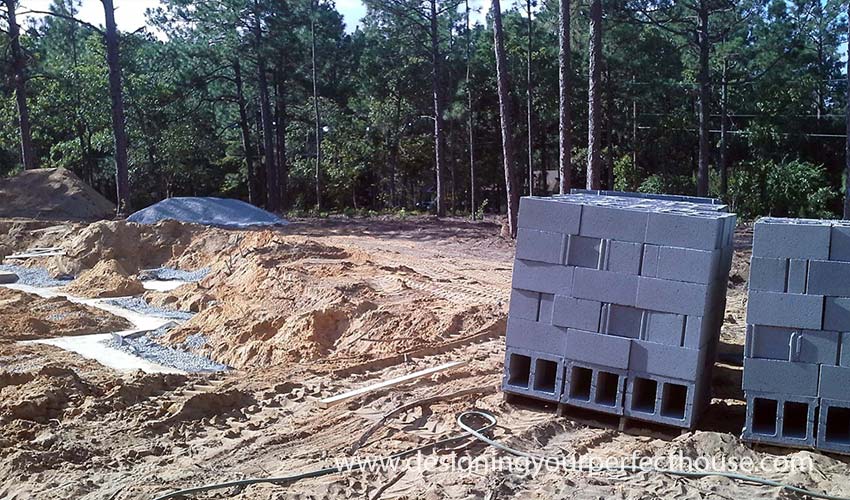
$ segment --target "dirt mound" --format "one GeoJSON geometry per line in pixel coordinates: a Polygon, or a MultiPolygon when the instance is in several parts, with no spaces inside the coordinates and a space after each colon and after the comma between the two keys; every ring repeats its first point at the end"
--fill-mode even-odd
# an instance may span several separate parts
{"type": "Polygon", "coordinates": [[[0,180],[0,217],[18,217],[34,219],[59,220],[95,220],[113,217],[116,209],[113,204],[71,172],[63,168],[27,170],[14,177],[0,180]]]}
{"type": "Polygon", "coordinates": [[[5,424],[13,420],[25,420],[39,422],[45,422],[52,418],[56,418],[72,398],[79,399],[91,394],[94,389],[81,380],[79,376],[72,370],[54,366],[43,367],[34,377],[27,379],[22,379],[19,384],[13,384],[7,385],[0,390],[0,424],[5,424]]]}
{"type": "Polygon", "coordinates": [[[97,298],[122,297],[138,295],[144,293],[144,287],[139,280],[131,276],[123,266],[117,260],[106,260],[100,262],[93,268],[84,272],[65,289],[70,294],[84,297],[97,298]]]}
{"type": "Polygon", "coordinates": [[[0,287],[0,325],[4,326],[0,332],[0,341],[11,341],[28,340],[49,337],[67,336],[118,331],[131,328],[131,324],[122,318],[114,316],[104,311],[73,303],[63,298],[54,298],[48,299],[22,292],[0,287]]]}
{"type": "Polygon", "coordinates": [[[189,225],[173,221],[165,221],[151,226],[134,224],[123,221],[100,221],[85,227],[62,245],[66,252],[66,256],[51,257],[47,261],[47,266],[54,275],[78,275],[81,271],[92,268],[99,262],[105,260],[117,260],[130,274],[136,274],[139,270],[159,267],[182,254],[196,234],[205,231],[202,227],[189,225]]]}
{"type": "Polygon", "coordinates": [[[394,355],[472,335],[504,318],[504,293],[476,294],[441,283],[437,271],[420,272],[389,254],[368,253],[358,248],[324,244],[309,238],[261,231],[244,235],[233,245],[226,246],[215,258],[210,275],[198,285],[155,295],[154,302],[161,305],[201,310],[193,319],[168,334],[172,342],[181,342],[191,334],[201,333],[208,339],[202,353],[218,362],[240,368],[267,367],[296,361],[313,360],[330,366],[341,361],[365,360],[394,355]]]}

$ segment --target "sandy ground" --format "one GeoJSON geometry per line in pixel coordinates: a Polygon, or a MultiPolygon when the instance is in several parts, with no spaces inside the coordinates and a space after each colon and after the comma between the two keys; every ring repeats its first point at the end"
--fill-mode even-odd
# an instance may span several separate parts
{"type": "MultiPolygon", "coordinates": [[[[657,456],[680,452],[687,457],[811,460],[812,468],[787,473],[757,467],[758,475],[850,497],[850,460],[809,451],[744,446],[738,439],[744,416],[739,365],[718,363],[714,373],[714,402],[694,433],[636,427],[624,432],[556,417],[552,407],[530,402],[508,404],[496,389],[500,381],[513,248],[499,236],[499,224],[422,218],[411,220],[343,220],[299,221],[281,230],[232,232],[168,225],[145,229],[112,222],[78,228],[50,243],[63,245],[69,254],[43,263],[55,271],[92,269],[100,256],[118,261],[129,274],[165,263],[190,270],[209,265],[213,271],[200,283],[145,295],[155,303],[200,311],[196,318],[171,334],[174,343],[198,331],[210,338],[202,353],[238,369],[215,375],[122,374],[48,345],[0,344],[0,498],[146,499],[176,488],[255,476],[279,476],[325,467],[352,453],[352,444],[362,441],[354,456],[373,457],[399,452],[457,433],[456,414],[471,407],[491,411],[499,421],[491,435],[524,450],[575,457],[657,456]],[[411,383],[379,391],[324,409],[317,400],[452,360],[467,360],[467,365],[411,383]],[[364,434],[385,415],[404,404],[411,408],[393,415],[363,439],[364,434]]],[[[234,488],[200,498],[589,498],[802,498],[779,490],[717,478],[683,479],[654,474],[621,475],[552,471],[531,475],[509,470],[462,471],[452,466],[469,459],[487,460],[503,455],[478,443],[463,441],[425,454],[439,465],[330,475],[287,484],[234,488]]],[[[742,352],[750,230],[739,229],[719,353],[728,360],[742,352]]]]}

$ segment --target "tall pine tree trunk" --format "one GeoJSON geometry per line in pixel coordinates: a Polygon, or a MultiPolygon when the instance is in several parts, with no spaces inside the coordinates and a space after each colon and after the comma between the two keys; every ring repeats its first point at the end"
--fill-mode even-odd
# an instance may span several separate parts
{"type": "MultiPolygon", "coordinates": [[[[845,155],[845,190],[844,211],[843,215],[844,219],[850,219],[850,57],[848,57],[847,66],[847,87],[846,96],[847,100],[845,112],[846,116],[846,132],[845,155]]],[[[848,19],[850,19],[850,3],[848,3],[847,11],[848,19]]],[[[850,23],[848,23],[848,37],[850,37],[850,23]]]]}
{"type": "Polygon", "coordinates": [[[439,45],[439,38],[437,4],[437,0],[430,0],[430,31],[432,66],[432,84],[434,115],[435,166],[436,188],[436,215],[443,218],[446,212],[443,181],[445,157],[444,147],[445,143],[444,134],[444,128],[441,74],[441,57],[439,45]]]}
{"type": "Polygon", "coordinates": [[[728,96],[727,69],[727,63],[724,58],[722,73],[721,106],[721,130],[719,159],[720,181],[720,191],[722,196],[726,197],[728,193],[728,148],[727,144],[728,126],[728,106],[727,102],[728,96]]]}
{"type": "Polygon", "coordinates": [[[114,14],[113,0],[102,0],[105,13],[105,21],[106,57],[108,68],[109,89],[112,106],[112,120],[115,154],[117,205],[118,215],[127,215],[130,209],[129,202],[130,194],[128,156],[128,138],[126,133],[125,112],[123,97],[121,69],[119,54],[119,39],[114,14]]]}
{"type": "Polygon", "coordinates": [[[570,98],[571,84],[570,0],[560,0],[559,13],[559,51],[558,55],[559,63],[559,160],[558,164],[559,174],[559,190],[561,194],[568,194],[571,187],[571,150],[572,146],[570,98]]]}
{"type": "Polygon", "coordinates": [[[316,3],[315,1],[311,3],[313,12],[311,14],[311,69],[313,98],[314,116],[314,122],[316,149],[315,164],[315,185],[316,207],[317,211],[321,210],[321,165],[322,161],[321,142],[321,127],[320,112],[318,96],[316,40],[315,35],[315,18],[317,14],[316,3]]]}
{"type": "Polygon", "coordinates": [[[517,217],[519,198],[514,171],[513,126],[510,105],[510,95],[507,59],[505,51],[500,4],[499,0],[492,0],[494,40],[494,46],[496,62],[502,143],[507,205],[508,226],[511,237],[515,239],[517,232],[517,217]]]}
{"type": "Polygon", "coordinates": [[[257,63],[257,78],[260,101],[260,115],[262,124],[266,182],[266,208],[273,212],[280,209],[279,198],[278,173],[276,166],[274,150],[274,133],[267,74],[267,70],[262,41],[262,29],[260,21],[259,4],[254,0],[254,23],[253,27],[254,41],[257,63]]]}
{"type": "Polygon", "coordinates": [[[601,0],[592,0],[590,12],[589,66],[588,103],[588,130],[587,189],[599,190],[601,181],[601,139],[600,135],[601,115],[601,91],[602,23],[602,7],[601,0]]]}
{"type": "Polygon", "coordinates": [[[526,78],[527,122],[527,161],[528,171],[529,195],[533,195],[533,133],[532,129],[533,109],[532,86],[532,36],[533,30],[532,23],[531,0],[526,0],[527,16],[527,40],[526,63],[526,78]]]}
{"type": "Polygon", "coordinates": [[[248,199],[251,204],[259,205],[261,201],[257,197],[255,168],[250,133],[250,126],[246,106],[240,60],[238,57],[233,59],[234,81],[235,82],[237,103],[239,115],[239,125],[241,133],[243,151],[245,158],[247,173],[248,199]]]}
{"type": "Polygon", "coordinates": [[[705,0],[701,0],[698,12],[698,34],[699,58],[698,81],[699,89],[698,110],[699,132],[699,148],[697,182],[697,196],[707,196],[709,189],[709,117],[710,95],[709,66],[709,55],[711,42],[709,38],[708,25],[709,12],[705,4],[705,0]]]}
{"type": "Polygon", "coordinates": [[[467,95],[467,123],[468,145],[469,170],[470,174],[470,211],[473,221],[476,217],[475,176],[474,149],[473,116],[473,105],[472,92],[470,83],[471,63],[471,37],[470,14],[469,0],[465,0],[466,41],[466,74],[465,83],[467,95]]]}
{"type": "Polygon", "coordinates": [[[288,179],[289,171],[286,156],[287,153],[286,146],[287,110],[285,88],[286,90],[285,71],[276,68],[275,75],[275,138],[276,146],[275,151],[279,174],[278,179],[281,209],[285,210],[288,206],[287,192],[288,190],[288,179]]]}
{"type": "Polygon", "coordinates": [[[12,78],[18,113],[22,163],[25,169],[34,169],[38,166],[33,147],[30,121],[26,93],[26,64],[20,42],[20,29],[16,19],[16,0],[5,0],[7,11],[9,46],[12,60],[11,62],[12,78]]]}

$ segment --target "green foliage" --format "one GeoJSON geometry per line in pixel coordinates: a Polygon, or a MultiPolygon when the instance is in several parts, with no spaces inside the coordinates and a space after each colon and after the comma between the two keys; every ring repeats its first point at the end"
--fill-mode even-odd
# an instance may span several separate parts
{"type": "MultiPolygon", "coordinates": [[[[147,22],[167,36],[162,40],[142,31],[120,35],[133,203],[140,206],[167,196],[222,194],[264,204],[267,156],[281,155],[285,208],[312,214],[316,203],[314,109],[310,19],[315,19],[316,69],[322,132],[320,178],[322,209],[357,217],[394,213],[402,217],[430,209],[435,189],[431,42],[421,3],[406,0],[366,0],[368,11],[357,30],[346,27],[333,2],[253,0],[162,0],[147,22]],[[259,96],[268,93],[273,115],[274,151],[265,151],[259,96]],[[260,88],[258,59],[266,59],[268,88],[260,88]],[[256,180],[249,190],[249,164],[256,180]]],[[[723,32],[711,49],[711,194],[722,195],[717,171],[721,82],[727,80],[729,200],[745,218],[762,214],[828,216],[837,208],[844,157],[843,141],[845,100],[842,61],[846,22],[842,2],[742,0],[730,8],[712,9],[709,26],[723,32]]],[[[695,82],[699,62],[688,34],[694,19],[684,2],[614,2],[606,6],[605,59],[602,84],[604,153],[614,151],[614,190],[694,194],[697,153],[695,82]],[[665,28],[630,21],[637,3],[672,13],[665,28]]],[[[114,197],[114,152],[103,38],[96,31],[64,18],[48,16],[28,24],[22,35],[30,76],[27,87],[36,153],[44,166],[68,167],[109,197],[114,197]]],[[[438,0],[437,32],[445,110],[446,195],[450,211],[477,215],[502,210],[505,203],[492,31],[488,20],[466,31],[462,6],[453,0],[438,0]],[[468,129],[471,118],[477,207],[471,205],[468,129]],[[467,83],[467,34],[470,42],[467,83]]],[[[557,0],[541,1],[532,19],[531,70],[533,168],[555,170],[558,159],[557,0]]],[[[573,2],[571,87],[573,186],[585,184],[587,126],[587,3],[573,2]]],[[[527,19],[522,4],[504,5],[504,25],[514,107],[514,140],[517,171],[527,172],[526,77],[527,19]]],[[[18,171],[20,159],[16,104],[8,79],[0,79],[0,176],[18,171]]],[[[64,15],[76,16],[77,0],[53,0],[51,8],[64,15]]],[[[0,70],[8,75],[7,37],[0,36],[0,70]]]]}
{"type": "Polygon", "coordinates": [[[484,214],[486,213],[486,209],[488,204],[488,200],[484,199],[479,206],[475,211],[475,218],[478,220],[483,220],[484,218],[484,214]]]}
{"type": "Polygon", "coordinates": [[[775,162],[770,161],[753,161],[739,166],[730,178],[729,195],[733,208],[743,218],[754,218],[760,215],[798,217],[833,218],[830,206],[840,194],[830,184],[823,166],[797,160],[775,162]]]}
{"type": "Polygon", "coordinates": [[[615,180],[614,189],[618,191],[637,191],[641,183],[640,170],[635,166],[631,155],[622,155],[614,161],[614,178],[615,180]]]}

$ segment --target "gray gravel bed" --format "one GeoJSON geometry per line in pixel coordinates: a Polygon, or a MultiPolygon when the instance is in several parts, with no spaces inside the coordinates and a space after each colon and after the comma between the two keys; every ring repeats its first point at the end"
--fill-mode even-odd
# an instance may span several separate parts
{"type": "Polygon", "coordinates": [[[123,308],[141,314],[166,319],[181,321],[185,321],[190,319],[196,314],[191,312],[172,310],[166,309],[148,304],[142,297],[125,297],[123,298],[110,299],[103,302],[107,304],[123,308]]]}
{"type": "Polygon", "coordinates": [[[111,339],[104,341],[105,345],[162,365],[192,373],[213,372],[228,370],[228,366],[215,362],[204,356],[190,352],[184,349],[199,348],[206,344],[206,339],[200,334],[191,335],[179,348],[162,345],[157,340],[173,325],[167,325],[159,330],[151,332],[139,337],[130,338],[113,335],[111,339]]]}
{"type": "Polygon", "coordinates": [[[44,288],[58,287],[66,285],[72,281],[73,277],[65,277],[58,279],[52,278],[46,269],[37,267],[25,267],[17,265],[7,264],[0,264],[0,271],[14,273],[18,276],[18,280],[16,284],[28,285],[29,286],[44,288]]]}

